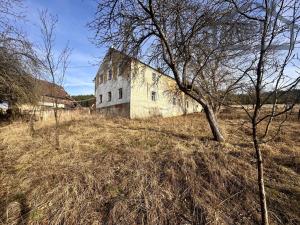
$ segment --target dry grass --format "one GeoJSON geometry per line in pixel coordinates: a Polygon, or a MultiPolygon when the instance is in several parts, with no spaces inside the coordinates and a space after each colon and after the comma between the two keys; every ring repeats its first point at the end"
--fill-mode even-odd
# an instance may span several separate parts
{"type": "MultiPolygon", "coordinates": [[[[52,121],[36,124],[37,133],[34,137],[29,136],[28,125],[21,123],[16,123],[0,128],[0,223],[7,224],[127,224],[183,224],[258,224],[259,219],[254,152],[248,136],[249,132],[241,119],[222,116],[222,125],[228,140],[227,144],[219,144],[210,140],[209,130],[202,115],[163,119],[159,118],[147,120],[107,119],[97,116],[71,116],[64,118],[61,127],[61,151],[54,150],[52,143],[54,129],[52,121]]],[[[266,182],[271,224],[300,224],[300,186],[299,167],[300,145],[300,123],[293,121],[288,121],[279,138],[263,146],[263,153],[266,159],[266,182]]]]}

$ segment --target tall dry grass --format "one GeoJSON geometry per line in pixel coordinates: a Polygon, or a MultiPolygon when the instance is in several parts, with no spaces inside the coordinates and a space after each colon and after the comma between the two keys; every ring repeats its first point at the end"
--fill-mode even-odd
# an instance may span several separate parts
{"type": "MultiPolygon", "coordinates": [[[[52,145],[54,136],[54,121],[49,120],[35,124],[36,133],[32,138],[29,134],[27,125],[23,123],[16,123],[0,128],[0,222],[4,224],[147,224],[157,225],[162,224],[259,224],[259,204],[256,185],[256,174],[254,154],[250,140],[247,124],[237,117],[231,118],[232,112],[222,116],[222,125],[228,140],[227,144],[218,144],[210,139],[210,132],[202,115],[195,115],[165,119],[157,118],[146,120],[109,119],[96,115],[72,115],[61,119],[61,148],[58,152],[52,145]]],[[[263,146],[263,153],[265,157],[267,195],[271,224],[300,224],[300,191],[299,162],[300,138],[299,121],[288,121],[279,138],[263,146]]]]}

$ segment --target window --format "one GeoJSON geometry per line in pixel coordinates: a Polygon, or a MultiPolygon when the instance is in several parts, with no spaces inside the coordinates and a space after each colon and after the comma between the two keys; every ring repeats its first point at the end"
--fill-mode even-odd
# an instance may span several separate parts
{"type": "Polygon", "coordinates": [[[181,99],[178,99],[178,105],[181,106],[181,99]]]}
{"type": "Polygon", "coordinates": [[[152,79],[155,83],[156,79],[156,74],[154,73],[152,73],[152,79]]]}
{"type": "Polygon", "coordinates": [[[100,77],[100,84],[103,83],[103,74],[100,74],[99,79],[100,77]]]}
{"type": "Polygon", "coordinates": [[[157,92],[152,91],[151,94],[151,99],[152,101],[156,101],[157,98],[156,93],[157,92]]]}
{"type": "Polygon", "coordinates": [[[108,92],[108,102],[110,102],[112,98],[112,96],[111,92],[108,92]]]}
{"type": "Polygon", "coordinates": [[[123,95],[122,88],[119,88],[119,99],[122,99],[123,95]]]}
{"type": "Polygon", "coordinates": [[[122,74],[122,68],[123,70],[122,65],[122,63],[119,63],[118,68],[118,76],[121,76],[122,74]]]}
{"type": "Polygon", "coordinates": [[[99,95],[99,103],[102,103],[102,95],[103,94],[99,95]]]}
{"type": "Polygon", "coordinates": [[[108,74],[108,80],[111,80],[112,78],[112,69],[109,69],[108,74]]]}
{"type": "Polygon", "coordinates": [[[173,105],[176,105],[176,97],[173,97],[173,105]]]}
{"type": "Polygon", "coordinates": [[[186,101],[186,108],[189,108],[189,103],[190,102],[186,101]]]}

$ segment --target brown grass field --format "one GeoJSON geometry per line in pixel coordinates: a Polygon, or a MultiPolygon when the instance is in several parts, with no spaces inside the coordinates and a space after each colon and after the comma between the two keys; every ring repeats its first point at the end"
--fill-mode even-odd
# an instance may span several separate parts
{"type": "MultiPolygon", "coordinates": [[[[61,149],[56,151],[53,145],[54,121],[36,122],[36,133],[32,138],[29,134],[28,124],[17,122],[0,128],[0,224],[86,224],[123,225],[146,224],[156,225],[237,224],[259,224],[259,205],[256,181],[256,171],[255,156],[250,137],[250,130],[237,113],[226,112],[219,119],[227,139],[227,143],[219,144],[210,139],[211,135],[203,115],[194,115],[163,119],[157,118],[146,120],[131,120],[118,118],[110,119],[95,115],[77,115],[62,118],[60,130],[61,149]]],[[[262,146],[265,163],[266,188],[269,210],[270,224],[300,224],[300,123],[295,116],[286,122],[278,137],[262,146]]]]}

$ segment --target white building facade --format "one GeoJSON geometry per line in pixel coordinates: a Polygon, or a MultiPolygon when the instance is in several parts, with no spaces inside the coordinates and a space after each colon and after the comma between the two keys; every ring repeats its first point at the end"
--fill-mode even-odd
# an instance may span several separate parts
{"type": "Polygon", "coordinates": [[[106,55],[96,75],[95,81],[96,110],[102,113],[112,116],[122,116],[130,118],[146,118],[156,116],[169,117],[198,112],[201,112],[202,108],[196,101],[188,97],[182,92],[178,90],[174,79],[161,73],[157,70],[116,50],[111,48],[106,55]]]}

